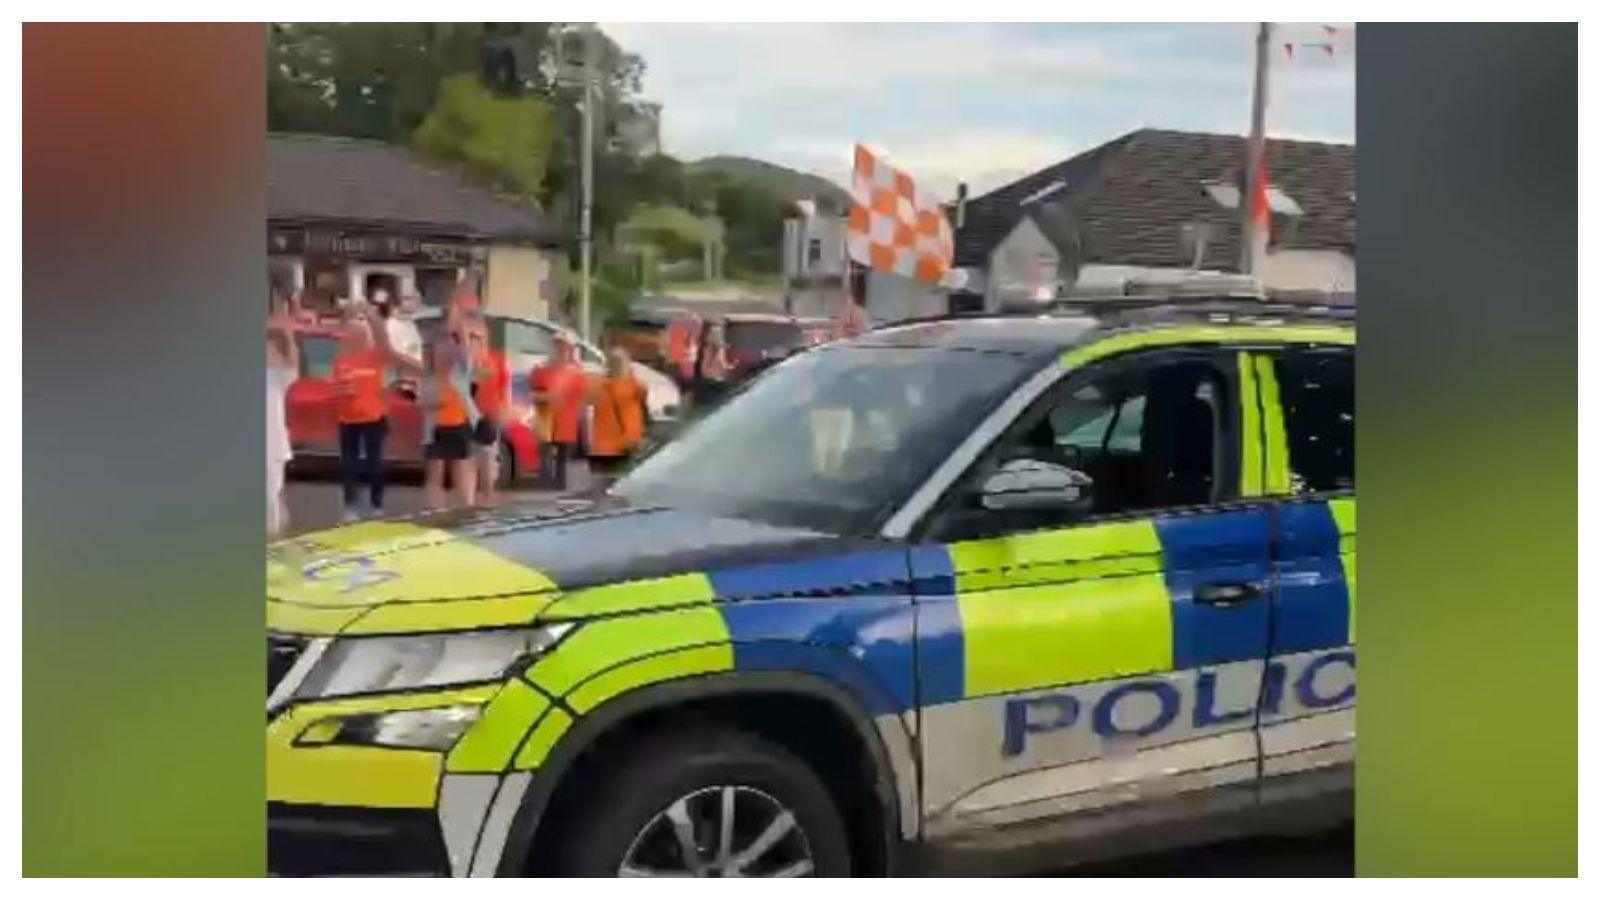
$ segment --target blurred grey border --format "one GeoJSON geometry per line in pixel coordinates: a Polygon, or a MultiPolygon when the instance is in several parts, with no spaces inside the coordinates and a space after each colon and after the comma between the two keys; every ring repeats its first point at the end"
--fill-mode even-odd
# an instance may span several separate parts
{"type": "Polygon", "coordinates": [[[263,704],[265,188],[265,28],[258,24],[29,24],[23,25],[23,591],[23,872],[30,875],[242,875],[264,873],[263,704]]]}

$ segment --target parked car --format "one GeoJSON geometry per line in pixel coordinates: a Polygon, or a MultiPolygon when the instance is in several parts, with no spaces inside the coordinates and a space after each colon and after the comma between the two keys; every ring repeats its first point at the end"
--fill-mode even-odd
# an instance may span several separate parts
{"type": "Polygon", "coordinates": [[[703,415],[745,382],[775,364],[816,344],[820,335],[803,320],[780,314],[746,313],[726,313],[706,316],[689,314],[674,324],[688,330],[687,340],[679,342],[686,357],[678,359],[673,370],[690,394],[696,417],[703,415]],[[720,366],[710,355],[717,343],[714,336],[719,330],[724,351],[720,366]]]}
{"type": "Polygon", "coordinates": [[[633,360],[659,370],[667,368],[667,332],[669,324],[676,318],[685,314],[684,310],[674,307],[636,306],[631,309],[626,321],[607,328],[604,337],[604,344],[617,344],[625,348],[633,360]]]}
{"type": "Polygon", "coordinates": [[[783,358],[809,345],[810,339],[801,321],[791,316],[741,313],[722,316],[720,320],[723,326],[730,364],[736,380],[749,368],[763,361],[783,358]]]}
{"type": "MultiPolygon", "coordinates": [[[[297,326],[296,335],[300,359],[299,377],[291,384],[286,397],[287,419],[294,456],[292,465],[298,467],[337,460],[339,453],[338,415],[339,393],[330,376],[338,350],[339,328],[330,324],[305,323],[297,326]]],[[[384,447],[386,465],[402,469],[420,469],[423,462],[423,413],[408,379],[393,377],[387,391],[389,428],[384,447]]],[[[509,487],[523,474],[538,471],[538,440],[528,410],[514,405],[501,442],[500,483],[509,487]]]]}

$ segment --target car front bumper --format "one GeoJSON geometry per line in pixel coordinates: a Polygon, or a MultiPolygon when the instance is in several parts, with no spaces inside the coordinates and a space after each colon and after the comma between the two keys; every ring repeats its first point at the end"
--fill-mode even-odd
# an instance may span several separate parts
{"type": "Polygon", "coordinates": [[[447,876],[451,874],[439,821],[433,810],[385,809],[268,803],[268,872],[281,877],[338,876],[447,876]]]}

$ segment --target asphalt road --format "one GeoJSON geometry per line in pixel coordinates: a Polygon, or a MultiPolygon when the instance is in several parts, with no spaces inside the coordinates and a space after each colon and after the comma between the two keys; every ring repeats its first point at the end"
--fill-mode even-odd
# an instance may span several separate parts
{"type": "Polygon", "coordinates": [[[1244,839],[1183,850],[1130,858],[1109,864],[1081,867],[1067,871],[1040,874],[1086,877],[1354,877],[1353,829],[1346,827],[1324,834],[1305,836],[1244,839]]]}
{"type": "MultiPolygon", "coordinates": [[[[1354,875],[1353,833],[1347,828],[1330,834],[1305,837],[1240,840],[1192,849],[1131,858],[1110,864],[1043,873],[1047,875],[1125,877],[1341,877],[1354,875]]],[[[298,477],[288,480],[286,487],[292,533],[315,530],[337,524],[340,517],[340,489],[335,477],[298,477]]],[[[423,494],[418,478],[389,483],[385,504],[389,513],[415,512],[422,508],[423,494]]],[[[536,500],[552,493],[524,488],[507,494],[508,499],[536,500]]],[[[571,474],[573,487],[579,489],[588,484],[588,474],[580,462],[571,474]]]]}
{"type": "MultiPolygon", "coordinates": [[[[294,534],[317,530],[339,524],[341,516],[341,490],[337,476],[327,472],[310,472],[291,476],[284,487],[289,517],[289,533],[294,534]]],[[[407,514],[421,511],[425,502],[419,475],[390,478],[385,487],[385,512],[389,514],[407,514]]],[[[503,502],[533,501],[554,496],[554,492],[535,490],[525,486],[516,490],[502,493],[503,502]]],[[[576,491],[589,486],[587,466],[581,461],[575,461],[569,471],[569,486],[576,491]]],[[[364,489],[360,496],[363,504],[367,501],[364,489]]]]}

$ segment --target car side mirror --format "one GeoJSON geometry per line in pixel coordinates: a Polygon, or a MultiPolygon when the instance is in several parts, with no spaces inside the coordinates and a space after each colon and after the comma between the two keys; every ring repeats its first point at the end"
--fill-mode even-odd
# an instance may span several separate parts
{"type": "Polygon", "coordinates": [[[1093,479],[1082,471],[1053,463],[1030,459],[1015,459],[1005,463],[983,482],[979,496],[982,507],[990,511],[1043,510],[1077,511],[1087,505],[1092,499],[1093,479]]]}

